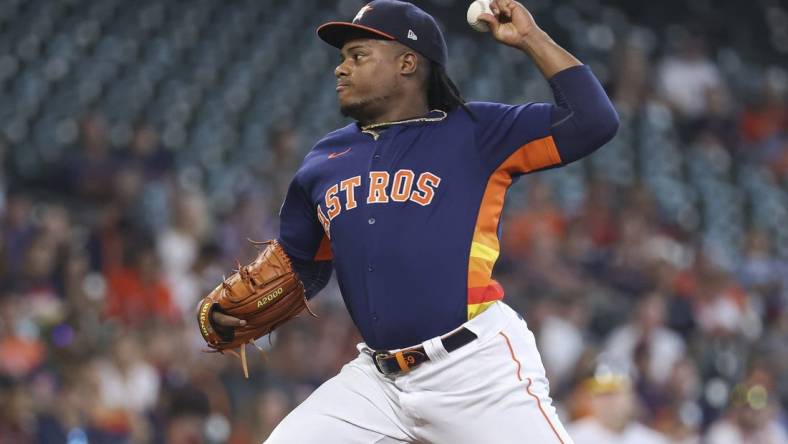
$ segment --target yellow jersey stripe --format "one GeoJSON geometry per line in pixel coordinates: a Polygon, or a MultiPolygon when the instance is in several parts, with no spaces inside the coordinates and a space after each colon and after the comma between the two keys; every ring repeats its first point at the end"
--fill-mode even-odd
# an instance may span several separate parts
{"type": "Polygon", "coordinates": [[[483,259],[492,262],[496,262],[499,255],[499,251],[478,242],[473,241],[470,256],[473,257],[483,259]]]}

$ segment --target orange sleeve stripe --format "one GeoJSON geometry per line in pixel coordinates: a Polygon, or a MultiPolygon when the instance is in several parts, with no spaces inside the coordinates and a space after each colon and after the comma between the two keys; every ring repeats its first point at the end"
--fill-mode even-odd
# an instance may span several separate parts
{"type": "Polygon", "coordinates": [[[321,261],[332,260],[333,258],[330,241],[326,235],[324,234],[317,252],[314,257],[314,261],[321,261]]]}
{"type": "Polygon", "coordinates": [[[511,176],[504,170],[499,168],[491,175],[480,206],[474,237],[474,241],[478,241],[476,236],[482,233],[488,241],[483,243],[489,244],[489,236],[493,236],[497,238],[497,230],[501,211],[503,207],[505,195],[506,191],[511,184],[511,176]]]}
{"type": "MultiPolygon", "coordinates": [[[[552,135],[530,142],[520,147],[503,162],[490,176],[481,202],[474,231],[472,242],[489,248],[489,254],[500,252],[500,248],[498,236],[498,229],[505,198],[505,194],[512,182],[512,175],[519,173],[525,173],[558,164],[562,161],[552,135]]],[[[503,298],[503,290],[498,283],[491,279],[495,261],[485,260],[477,255],[469,257],[468,272],[468,305],[478,304],[503,298]],[[491,288],[495,289],[492,293],[488,294],[491,288]]]]}
{"type": "MultiPolygon", "coordinates": [[[[484,245],[495,251],[499,251],[499,242],[497,232],[506,191],[511,184],[511,176],[504,168],[498,168],[490,177],[481,202],[473,237],[472,242],[484,245]]],[[[485,310],[490,305],[482,303],[503,298],[502,288],[499,295],[489,295],[489,287],[492,282],[491,276],[495,262],[478,257],[470,256],[468,267],[468,318],[470,319],[485,310]]],[[[504,162],[503,167],[508,163],[504,162]]]]}
{"type": "Polygon", "coordinates": [[[527,172],[561,163],[560,155],[551,135],[544,138],[535,140],[521,147],[511,155],[494,171],[489,180],[481,204],[474,235],[474,241],[496,248],[498,243],[497,236],[497,230],[506,192],[512,181],[511,176],[519,172],[527,172]]]}
{"type": "Polygon", "coordinates": [[[504,164],[511,162],[507,168],[510,173],[522,172],[525,173],[551,166],[556,165],[561,163],[561,159],[552,135],[544,138],[535,140],[524,145],[517,150],[504,164]]]}

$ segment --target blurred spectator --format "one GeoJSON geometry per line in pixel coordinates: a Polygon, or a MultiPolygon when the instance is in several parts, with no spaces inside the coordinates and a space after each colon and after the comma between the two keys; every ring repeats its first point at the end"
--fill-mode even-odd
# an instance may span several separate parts
{"type": "Polygon", "coordinates": [[[706,442],[710,444],[783,444],[788,443],[788,436],[783,426],[778,421],[779,409],[774,398],[774,393],[762,384],[752,381],[747,381],[736,387],[733,393],[731,405],[727,415],[711,425],[707,435],[706,442]]]}
{"type": "Polygon", "coordinates": [[[732,101],[728,92],[724,87],[717,87],[709,90],[706,95],[707,106],[708,108],[704,114],[697,119],[693,131],[701,137],[709,138],[713,136],[720,146],[729,152],[735,152],[739,147],[741,138],[737,129],[737,117],[735,114],[732,101]]]}
{"type": "MultiPolygon", "coordinates": [[[[18,258],[24,257],[35,232],[31,214],[32,206],[29,198],[20,194],[13,194],[8,197],[7,205],[4,212],[0,214],[2,218],[2,232],[0,236],[0,244],[3,254],[0,269],[0,276],[10,279],[18,275],[24,264],[18,258]]],[[[4,286],[8,285],[4,278],[4,286]]]]}
{"type": "Polygon", "coordinates": [[[206,295],[215,288],[218,283],[227,270],[226,263],[222,262],[221,249],[216,243],[207,242],[201,245],[201,246],[192,268],[192,276],[195,280],[197,291],[200,296],[206,295]]]}
{"type": "Polygon", "coordinates": [[[614,85],[612,99],[620,112],[630,113],[638,110],[646,100],[651,88],[651,77],[648,57],[643,47],[635,42],[630,42],[619,48],[617,56],[614,60],[614,85]]]}
{"type": "Polygon", "coordinates": [[[140,123],[135,127],[130,145],[127,152],[122,153],[123,163],[125,169],[139,172],[141,182],[135,204],[140,215],[141,223],[144,228],[158,231],[167,228],[168,218],[170,214],[170,202],[173,198],[168,201],[168,194],[172,186],[173,178],[174,160],[171,152],[161,146],[158,133],[152,125],[147,123],[140,123]]]}
{"type": "Polygon", "coordinates": [[[118,168],[118,160],[109,150],[109,141],[106,121],[101,114],[89,114],[81,121],[81,137],[79,151],[69,161],[67,167],[71,188],[80,198],[94,202],[105,202],[111,198],[113,189],[110,185],[114,181],[118,168]]]}
{"type": "Polygon", "coordinates": [[[145,185],[144,178],[144,171],[140,166],[131,164],[125,164],[117,170],[113,178],[111,185],[114,189],[112,193],[113,203],[117,203],[129,220],[135,224],[135,227],[145,228],[146,219],[143,204],[141,201],[141,195],[145,185]]]}
{"type": "Polygon", "coordinates": [[[638,305],[628,323],[612,332],[606,342],[604,352],[607,358],[616,364],[617,368],[628,369],[628,373],[650,381],[659,386],[663,386],[667,381],[675,365],[685,353],[685,345],[680,335],[665,327],[665,297],[658,293],[651,293],[646,295],[639,301],[638,305]],[[649,360],[646,366],[638,366],[637,358],[649,360]],[[643,370],[646,374],[638,374],[637,370],[643,370]]]}
{"type": "Polygon", "coordinates": [[[739,281],[750,294],[759,298],[764,310],[764,314],[768,320],[773,319],[778,314],[782,304],[781,297],[782,283],[785,264],[773,255],[773,248],[767,235],[763,231],[753,230],[749,234],[747,246],[738,269],[739,281]]]}
{"type": "Polygon", "coordinates": [[[171,153],[164,149],[160,144],[158,133],[154,127],[150,124],[142,122],[136,125],[134,129],[132,139],[128,151],[122,154],[124,165],[132,164],[140,168],[144,173],[146,182],[165,178],[172,170],[174,163],[171,153]]]}
{"type": "Polygon", "coordinates": [[[79,369],[68,368],[64,373],[65,378],[58,391],[48,404],[41,406],[37,419],[37,432],[36,443],[49,443],[79,441],[82,436],[89,442],[100,442],[102,437],[99,430],[92,426],[92,416],[96,406],[96,393],[91,388],[84,369],[79,369]]]}
{"type": "Polygon", "coordinates": [[[30,303],[18,298],[5,298],[0,306],[0,376],[23,379],[44,362],[46,350],[44,344],[39,336],[39,329],[30,315],[29,307],[30,303]]]}
{"type": "Polygon", "coordinates": [[[254,250],[247,240],[257,241],[274,237],[272,214],[268,209],[269,203],[263,194],[257,191],[250,190],[239,194],[234,206],[224,217],[217,228],[217,242],[222,248],[225,269],[234,264],[236,260],[245,262],[253,258],[254,250]]]}
{"type": "Polygon", "coordinates": [[[8,184],[7,175],[10,168],[7,166],[8,148],[8,144],[4,137],[0,137],[0,214],[4,214],[6,209],[8,194],[8,184]]]}
{"type": "Polygon", "coordinates": [[[771,67],[764,75],[761,82],[761,88],[755,100],[749,103],[741,115],[739,124],[742,135],[749,148],[766,148],[770,142],[774,142],[775,138],[785,134],[788,129],[788,75],[784,68],[771,67]]]}
{"type": "MultiPolygon", "coordinates": [[[[700,398],[702,394],[702,380],[694,360],[685,356],[674,366],[667,382],[661,389],[660,404],[645,407],[650,410],[645,414],[651,419],[650,423],[654,428],[668,437],[675,443],[686,444],[696,444],[700,442],[700,436],[702,417],[700,398]]],[[[648,398],[643,400],[648,403],[648,398]]]]}
{"type": "Polygon", "coordinates": [[[263,176],[267,181],[274,197],[284,196],[291,179],[292,179],[292,173],[297,168],[300,157],[298,154],[301,149],[299,145],[301,142],[295,129],[288,124],[281,124],[276,126],[269,132],[267,148],[270,153],[269,161],[265,165],[261,166],[263,176]]]}
{"type": "Polygon", "coordinates": [[[151,319],[156,319],[173,321],[177,318],[178,314],[169,289],[161,276],[159,262],[155,248],[144,240],[128,248],[126,261],[124,266],[109,272],[107,278],[108,283],[106,309],[106,316],[113,319],[117,319],[127,325],[138,326],[151,319]]]}
{"type": "Polygon", "coordinates": [[[28,392],[23,385],[17,385],[6,389],[0,392],[0,400],[4,404],[0,414],[0,437],[4,442],[25,444],[32,443],[36,433],[35,423],[34,400],[30,397],[28,392]]]}
{"type": "Polygon", "coordinates": [[[513,272],[525,278],[522,282],[527,286],[527,291],[542,295],[572,291],[582,289],[585,277],[576,269],[568,265],[565,260],[562,240],[566,230],[566,217],[550,196],[551,190],[544,182],[537,180],[529,180],[528,193],[525,205],[518,202],[519,207],[507,215],[507,227],[502,238],[502,263],[513,267],[513,272]]]}
{"type": "Polygon", "coordinates": [[[114,436],[128,436],[132,441],[141,442],[150,440],[151,430],[145,416],[158,400],[160,385],[159,375],[151,365],[144,360],[140,345],[132,332],[118,332],[115,342],[107,356],[97,358],[91,364],[91,376],[95,382],[98,396],[94,414],[97,427],[114,436]]]}
{"type": "Polygon", "coordinates": [[[130,227],[120,210],[119,205],[109,204],[104,206],[98,211],[98,215],[89,235],[86,248],[89,252],[91,269],[99,271],[108,272],[123,265],[123,254],[125,247],[124,233],[129,231],[130,227]]]}
{"type": "Polygon", "coordinates": [[[223,442],[222,434],[219,429],[219,436],[205,431],[210,427],[214,430],[222,428],[222,423],[209,423],[210,406],[205,394],[195,387],[186,386],[173,389],[166,395],[165,428],[162,432],[162,438],[156,441],[171,444],[198,444],[206,442],[223,442]]]}
{"type": "Polygon", "coordinates": [[[550,195],[551,190],[544,182],[537,180],[531,180],[528,184],[528,196],[526,200],[527,204],[509,216],[510,224],[505,232],[504,241],[510,254],[528,254],[537,240],[545,237],[558,238],[565,232],[565,216],[555,204],[550,195]]]}
{"type": "MultiPolygon", "coordinates": [[[[763,361],[763,365],[771,371],[775,376],[774,389],[772,392],[772,402],[779,406],[783,412],[788,401],[788,360],[784,358],[788,355],[788,311],[782,310],[780,317],[773,322],[772,327],[757,346],[763,361]]],[[[782,419],[782,422],[787,428],[786,419],[782,419]]]]}
{"type": "Polygon", "coordinates": [[[304,357],[310,355],[311,350],[315,350],[314,346],[315,338],[311,336],[309,331],[300,323],[292,323],[276,333],[276,344],[270,360],[270,371],[276,376],[287,382],[299,403],[319,384],[313,378],[314,367],[304,357]]]}
{"type": "Polygon", "coordinates": [[[362,341],[359,333],[350,320],[336,285],[330,285],[322,291],[319,297],[310,301],[310,308],[317,313],[318,318],[309,320],[318,324],[310,327],[314,330],[315,341],[314,346],[316,350],[314,357],[315,365],[314,372],[315,378],[322,380],[329,378],[338,373],[342,366],[354,358],[355,345],[362,341]]]}
{"type": "Polygon", "coordinates": [[[94,364],[98,383],[100,402],[105,408],[127,410],[139,413],[153,407],[157,399],[159,388],[159,377],[154,368],[144,361],[140,345],[133,332],[119,334],[107,359],[100,359],[94,364]]]}
{"type": "Polygon", "coordinates": [[[253,435],[254,437],[253,442],[264,442],[269,436],[275,427],[290,412],[292,403],[286,393],[277,389],[269,389],[262,392],[258,397],[254,412],[254,419],[252,423],[256,426],[253,435]]]}
{"type": "Polygon", "coordinates": [[[711,269],[706,275],[700,289],[699,297],[696,302],[695,309],[695,316],[702,331],[710,336],[733,337],[739,336],[751,340],[760,335],[762,326],[760,318],[752,304],[749,294],[729,275],[723,271],[711,269]]]}
{"type": "Polygon", "coordinates": [[[564,259],[562,250],[563,244],[558,238],[547,235],[535,238],[526,259],[516,262],[515,273],[522,278],[528,293],[539,295],[547,295],[581,291],[587,285],[584,274],[579,270],[573,267],[564,259]]]}
{"type": "Polygon", "coordinates": [[[625,377],[618,375],[605,375],[590,378],[584,382],[584,389],[590,393],[590,416],[576,421],[568,425],[567,429],[576,444],[668,444],[668,440],[660,434],[636,421],[637,412],[636,399],[630,383],[625,377]]]}
{"type": "Polygon", "coordinates": [[[9,280],[14,290],[29,296],[47,298],[58,298],[59,292],[56,271],[58,265],[57,246],[45,232],[40,231],[31,241],[25,254],[22,258],[22,269],[9,280]]]}
{"type": "Polygon", "coordinates": [[[612,183],[600,180],[595,180],[589,184],[586,197],[582,203],[582,207],[577,217],[576,223],[578,229],[587,231],[592,245],[587,247],[594,249],[593,255],[603,254],[603,250],[608,250],[618,239],[619,222],[615,213],[615,198],[617,191],[612,183]]]}
{"type": "Polygon", "coordinates": [[[658,227],[659,221],[651,194],[644,187],[633,187],[628,192],[626,200],[627,204],[619,213],[614,223],[615,229],[615,243],[610,245],[609,254],[605,259],[602,277],[606,284],[629,296],[634,296],[652,289],[656,286],[658,277],[655,263],[658,258],[654,246],[661,237],[658,227]]]}
{"type": "Polygon", "coordinates": [[[546,301],[548,313],[540,324],[540,328],[536,334],[543,362],[552,387],[559,389],[570,380],[568,379],[573,375],[575,367],[587,345],[584,336],[587,320],[587,307],[582,294],[570,294],[553,301],[546,301]]]}
{"type": "Polygon", "coordinates": [[[182,316],[190,316],[201,294],[200,282],[193,273],[193,268],[196,262],[200,247],[208,236],[210,225],[210,218],[204,196],[195,191],[176,190],[172,198],[173,204],[172,223],[161,232],[157,240],[157,251],[161,261],[167,285],[171,290],[175,305],[182,316]]]}
{"type": "Polygon", "coordinates": [[[675,54],[668,55],[661,63],[659,70],[658,84],[660,93],[679,113],[682,117],[693,120],[699,118],[709,109],[709,98],[713,91],[724,86],[721,76],[717,67],[706,55],[705,41],[699,36],[693,35],[684,37],[677,42],[677,50],[675,54]]]}

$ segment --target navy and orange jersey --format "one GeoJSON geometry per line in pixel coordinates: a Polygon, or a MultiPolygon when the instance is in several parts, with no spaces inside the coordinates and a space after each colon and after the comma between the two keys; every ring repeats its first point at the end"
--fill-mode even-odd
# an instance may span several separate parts
{"type": "Polygon", "coordinates": [[[553,133],[555,104],[536,103],[514,106],[491,103],[472,102],[467,105],[476,119],[460,109],[446,113],[434,111],[424,118],[365,131],[355,123],[328,134],[313,147],[294,177],[281,210],[280,240],[289,255],[301,260],[332,261],[340,289],[351,316],[369,347],[377,349],[405,348],[450,331],[504,297],[504,290],[491,276],[498,256],[502,212],[506,191],[519,175],[563,164],[553,133]]]}

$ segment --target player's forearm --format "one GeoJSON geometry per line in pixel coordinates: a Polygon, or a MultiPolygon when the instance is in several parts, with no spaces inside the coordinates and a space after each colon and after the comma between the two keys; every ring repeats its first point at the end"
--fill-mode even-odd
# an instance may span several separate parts
{"type": "Polygon", "coordinates": [[[559,45],[545,32],[540,29],[536,29],[532,34],[525,36],[517,47],[529,55],[546,79],[552,78],[555,74],[573,66],[577,66],[582,64],[579,60],[559,45]]]}

